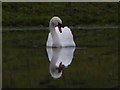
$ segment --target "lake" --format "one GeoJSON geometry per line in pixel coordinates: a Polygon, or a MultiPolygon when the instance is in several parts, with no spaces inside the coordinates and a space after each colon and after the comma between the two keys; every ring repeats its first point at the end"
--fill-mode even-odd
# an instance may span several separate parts
{"type": "Polygon", "coordinates": [[[2,36],[3,36],[2,41],[2,71],[2,87],[5,88],[117,88],[118,86],[118,30],[116,29],[111,29],[107,30],[73,30],[74,39],[77,46],[78,47],[72,48],[46,48],[45,43],[46,45],[47,36],[49,32],[48,30],[36,31],[32,30],[32,31],[23,30],[25,31],[3,31],[2,36]],[[63,61],[65,65],[65,66],[62,71],[61,74],[56,76],[56,79],[55,77],[52,73],[57,72],[53,70],[52,69],[52,63],[53,65],[55,61],[59,63],[63,61]]]}

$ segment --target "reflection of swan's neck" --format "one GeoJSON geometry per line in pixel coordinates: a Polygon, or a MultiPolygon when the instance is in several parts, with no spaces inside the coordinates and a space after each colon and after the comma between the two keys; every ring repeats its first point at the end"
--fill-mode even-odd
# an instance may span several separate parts
{"type": "Polygon", "coordinates": [[[53,56],[50,63],[50,69],[49,67],[50,71],[50,72],[52,76],[52,77],[57,78],[61,77],[62,73],[63,72],[58,73],[57,67],[58,68],[56,64],[58,60],[59,56],[61,50],[58,48],[57,48],[53,50],[53,56]]]}
{"type": "Polygon", "coordinates": [[[53,46],[61,46],[61,44],[57,33],[56,33],[54,24],[50,21],[49,26],[50,31],[52,36],[53,42],[53,46]]]}

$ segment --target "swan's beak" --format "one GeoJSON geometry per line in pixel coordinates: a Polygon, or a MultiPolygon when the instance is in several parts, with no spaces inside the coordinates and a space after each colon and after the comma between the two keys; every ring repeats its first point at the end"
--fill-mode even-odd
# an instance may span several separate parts
{"type": "Polygon", "coordinates": [[[59,73],[63,70],[64,66],[63,64],[62,66],[62,61],[59,65],[58,70],[59,73]]]}
{"type": "Polygon", "coordinates": [[[62,32],[61,25],[60,27],[58,24],[58,28],[60,32],[61,34],[62,32]]]}
{"type": "Polygon", "coordinates": [[[62,32],[61,25],[62,27],[61,23],[58,22],[58,28],[60,32],[61,34],[62,32]]]}

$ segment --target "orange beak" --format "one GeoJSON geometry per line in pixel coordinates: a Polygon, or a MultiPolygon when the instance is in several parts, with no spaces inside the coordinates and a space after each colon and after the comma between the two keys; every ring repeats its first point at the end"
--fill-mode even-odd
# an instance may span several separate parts
{"type": "Polygon", "coordinates": [[[62,33],[62,30],[60,25],[58,25],[58,30],[59,28],[60,33],[62,33]]]}
{"type": "Polygon", "coordinates": [[[62,61],[59,65],[58,69],[62,69],[62,61]]]}

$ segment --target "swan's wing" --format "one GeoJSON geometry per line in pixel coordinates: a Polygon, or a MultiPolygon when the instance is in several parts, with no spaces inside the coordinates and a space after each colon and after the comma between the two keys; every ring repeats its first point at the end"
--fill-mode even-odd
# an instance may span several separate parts
{"type": "Polygon", "coordinates": [[[52,39],[51,33],[49,33],[48,38],[46,45],[46,46],[51,47],[52,47],[53,40],[52,39]]]}
{"type": "Polygon", "coordinates": [[[62,33],[60,33],[57,27],[55,28],[58,35],[61,43],[62,43],[62,46],[75,46],[74,39],[73,41],[73,36],[71,31],[70,28],[66,27],[62,28],[62,33]]]}

